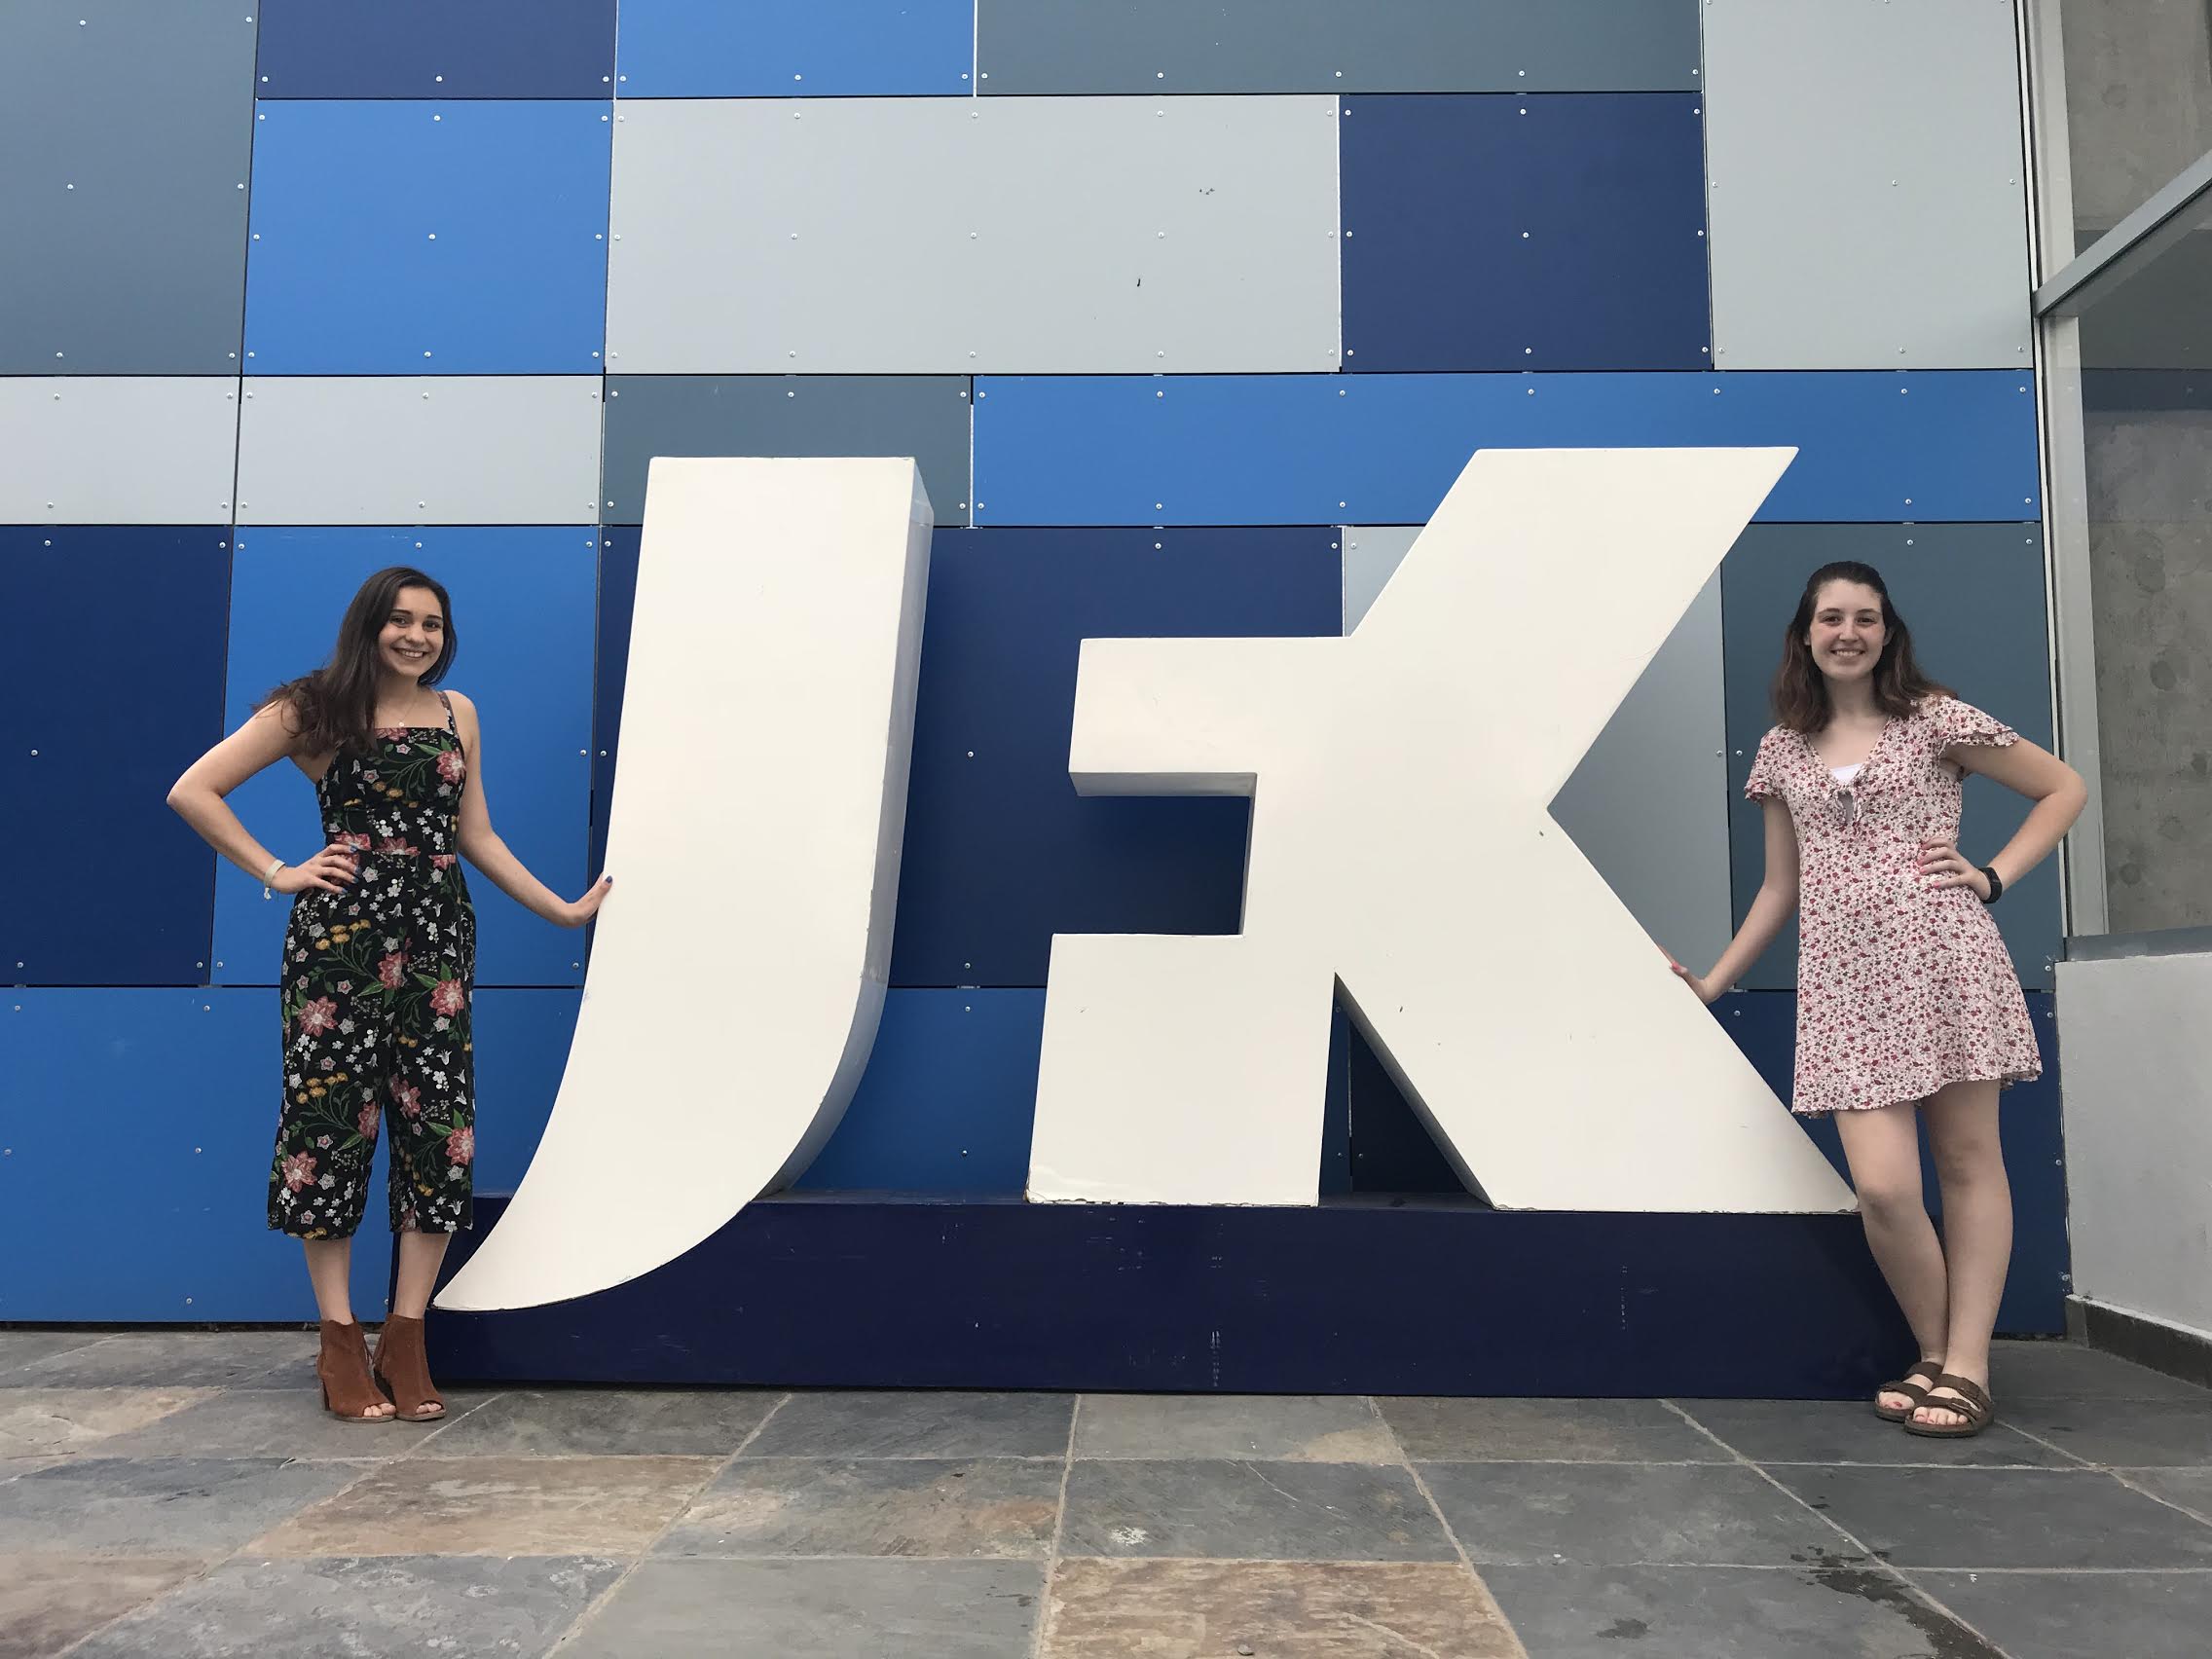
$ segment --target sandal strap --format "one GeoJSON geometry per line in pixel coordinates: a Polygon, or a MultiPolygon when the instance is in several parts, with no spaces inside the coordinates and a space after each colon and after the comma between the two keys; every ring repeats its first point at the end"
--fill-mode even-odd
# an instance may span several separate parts
{"type": "Polygon", "coordinates": [[[1985,1389],[1972,1380],[1944,1372],[1937,1377],[1929,1394],[1921,1403],[1922,1408],[1952,1411],[1975,1424],[1987,1421],[1993,1415],[1993,1402],[1985,1389]],[[1948,1389],[1956,1397],[1949,1399],[1934,1398],[1934,1389],[1948,1389]]]}
{"type": "Polygon", "coordinates": [[[1907,1369],[1899,1381],[1881,1384],[1878,1391],[1910,1394],[1927,1392],[1942,1375],[1941,1362],[1924,1359],[1907,1369]]]}

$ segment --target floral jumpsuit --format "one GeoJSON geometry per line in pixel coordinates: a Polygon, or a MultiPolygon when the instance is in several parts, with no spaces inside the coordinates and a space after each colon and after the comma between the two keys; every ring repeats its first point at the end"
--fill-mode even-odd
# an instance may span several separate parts
{"type": "Polygon", "coordinates": [[[457,1231],[471,1225],[474,1142],[470,997],[474,972],[475,919],[458,859],[458,813],[466,768],[449,699],[444,727],[379,728],[370,754],[339,754],[316,786],[326,843],[345,844],[357,853],[358,879],[340,893],[308,888],[295,897],[285,937],[280,982],[284,1038],[282,1106],[270,1183],[269,1225],[306,1239],[350,1237],[363,1218],[380,1122],[388,1108],[392,1132],[387,1186],[393,1231],[457,1231]]]}

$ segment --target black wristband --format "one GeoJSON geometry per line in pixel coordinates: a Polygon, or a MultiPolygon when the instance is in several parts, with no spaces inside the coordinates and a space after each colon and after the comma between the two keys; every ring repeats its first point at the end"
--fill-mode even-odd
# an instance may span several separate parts
{"type": "Polygon", "coordinates": [[[1982,866],[1980,871],[1985,877],[1989,885],[1989,891],[1984,901],[1984,904],[1993,904],[2001,899],[2005,890],[2004,882],[1993,866],[1982,866]]]}

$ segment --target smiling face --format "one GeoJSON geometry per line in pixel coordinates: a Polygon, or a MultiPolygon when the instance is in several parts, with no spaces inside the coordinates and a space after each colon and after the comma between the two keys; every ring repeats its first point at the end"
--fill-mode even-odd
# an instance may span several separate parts
{"type": "Polygon", "coordinates": [[[1830,682],[1862,681],[1873,674],[1887,641],[1886,612],[1882,596],[1870,587],[1846,579],[1825,582],[1816,597],[1806,642],[1816,667],[1830,682]]]}
{"type": "Polygon", "coordinates": [[[446,645],[445,616],[436,595],[424,587],[411,586],[400,589],[378,636],[379,661],[386,672],[407,682],[413,683],[436,665],[446,645]]]}

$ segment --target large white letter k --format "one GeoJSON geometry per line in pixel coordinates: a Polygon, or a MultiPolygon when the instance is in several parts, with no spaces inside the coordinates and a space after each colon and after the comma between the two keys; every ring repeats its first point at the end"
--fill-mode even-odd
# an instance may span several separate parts
{"type": "Polygon", "coordinates": [[[1080,791],[1094,793],[1244,793],[1254,797],[1242,933],[1225,937],[1062,936],[1053,940],[1029,1185],[1035,1199],[1297,1204],[1317,1200],[1330,1001],[1340,983],[1355,1019],[1470,1188],[1501,1207],[1581,1210],[1825,1211],[1852,1207],[1846,1188],[1546,809],[1794,454],[1765,450],[1489,451],[1476,454],[1358,629],[1347,639],[1090,640],[1083,647],[1070,763],[1080,791]]]}

